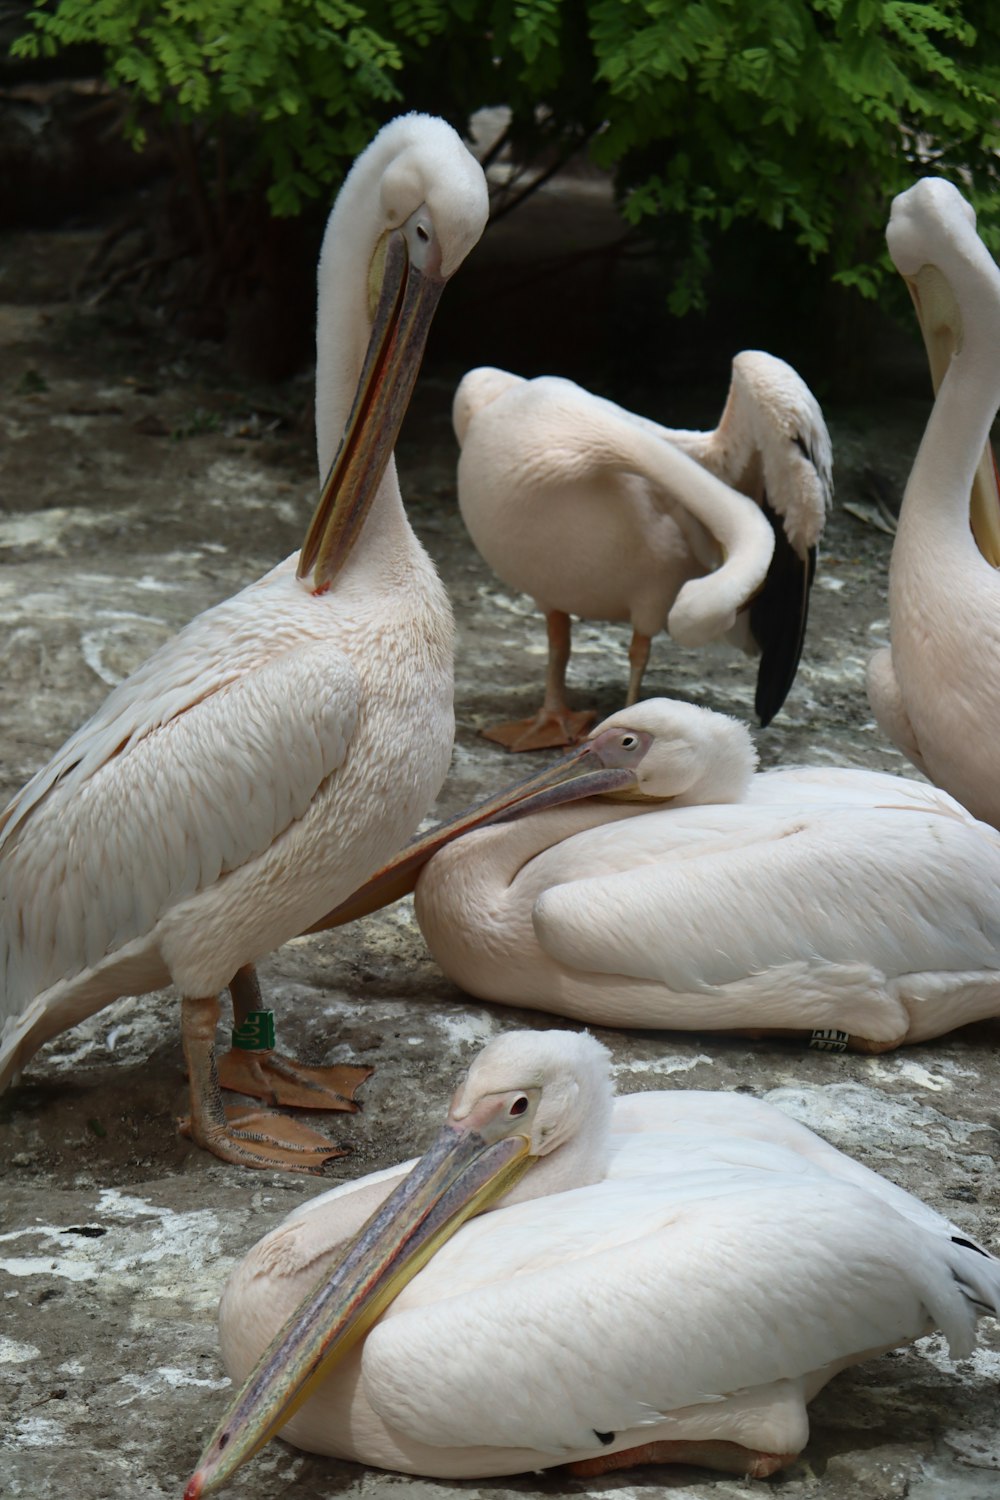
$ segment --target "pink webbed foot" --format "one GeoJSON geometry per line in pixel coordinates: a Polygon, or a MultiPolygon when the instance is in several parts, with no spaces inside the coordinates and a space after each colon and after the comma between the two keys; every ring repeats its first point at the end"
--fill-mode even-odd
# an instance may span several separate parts
{"type": "Polygon", "coordinates": [[[256,1108],[226,1107],[225,1123],[189,1116],[177,1122],[180,1133],[225,1162],[250,1167],[317,1174],[325,1161],[346,1154],[342,1149],[305,1125],[289,1117],[256,1108]]]}
{"type": "Polygon", "coordinates": [[[218,1060],[218,1082],[223,1088],[285,1107],[351,1112],[357,1112],[360,1107],[355,1098],[356,1091],[374,1071],[370,1068],[345,1064],[326,1067],[309,1067],[272,1050],[254,1051],[233,1047],[218,1060]]]}
{"type": "Polygon", "coordinates": [[[576,1477],[591,1478],[613,1470],[647,1464],[684,1464],[708,1468],[756,1479],[768,1477],[789,1464],[798,1455],[766,1453],[751,1449],[735,1442],[702,1440],[698,1441],[658,1441],[568,1464],[567,1469],[576,1477]]]}
{"type": "Polygon", "coordinates": [[[596,713],[592,711],[574,712],[568,709],[554,711],[542,709],[533,718],[509,722],[481,731],[483,737],[500,744],[512,752],[519,752],[571,746],[582,740],[596,719],[596,713]]]}

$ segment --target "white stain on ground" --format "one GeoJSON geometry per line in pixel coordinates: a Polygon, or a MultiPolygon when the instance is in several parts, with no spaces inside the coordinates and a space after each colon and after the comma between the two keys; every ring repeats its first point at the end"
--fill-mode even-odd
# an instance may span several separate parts
{"type": "Polygon", "coordinates": [[[974,1071],[945,1059],[935,1060],[933,1072],[919,1062],[907,1057],[873,1057],[864,1060],[865,1070],[874,1081],[902,1080],[911,1085],[938,1093],[953,1090],[954,1080],[975,1076],[974,1071]]]}
{"type": "Polygon", "coordinates": [[[436,1031],[443,1034],[449,1044],[458,1047],[473,1046],[482,1047],[497,1034],[497,1023],[492,1017],[484,1013],[462,1011],[455,1013],[430,1014],[427,1018],[436,1031]]]}
{"type": "Polygon", "coordinates": [[[70,1441],[69,1436],[60,1423],[47,1418],[36,1416],[25,1416],[14,1422],[11,1429],[12,1446],[24,1448],[49,1449],[63,1446],[70,1441]]]}
{"type": "Polygon", "coordinates": [[[858,684],[863,686],[867,672],[868,654],[862,655],[846,654],[835,662],[819,662],[815,660],[801,663],[801,673],[803,682],[810,685],[839,686],[858,684]]]}
{"type": "Polygon", "coordinates": [[[216,1213],[207,1209],[178,1212],[111,1188],[102,1190],[90,1220],[106,1232],[100,1236],[75,1236],[64,1226],[38,1224],[27,1226],[0,1236],[0,1245],[7,1244],[20,1253],[0,1257],[0,1269],[15,1277],[57,1277],[74,1282],[117,1283],[117,1289],[134,1297],[133,1327],[157,1321],[162,1300],[200,1312],[213,1313],[227,1269],[219,1256],[221,1229],[216,1213]],[[209,1267],[209,1273],[195,1281],[191,1275],[192,1264],[209,1267]]]}
{"type": "Polygon", "coordinates": [[[204,480],[206,488],[213,491],[222,490],[221,494],[211,494],[207,502],[211,506],[229,509],[234,494],[238,495],[240,509],[244,512],[255,509],[265,509],[282,521],[290,525],[297,525],[302,522],[303,508],[298,501],[275,498],[273,483],[261,471],[249,468],[241,461],[219,459],[210,465],[204,480]]]}
{"type": "Polygon", "coordinates": [[[791,1084],[767,1092],[764,1098],[847,1152],[861,1139],[875,1152],[898,1161],[900,1153],[909,1148],[942,1150],[950,1155],[959,1147],[964,1168],[993,1172],[995,1163],[988,1150],[993,1132],[978,1123],[951,1119],[930,1105],[900,1096],[891,1096],[853,1081],[819,1086],[791,1084]],[[979,1151],[969,1150],[974,1142],[979,1151]]]}
{"type": "Polygon", "coordinates": [[[129,583],[138,590],[145,592],[176,592],[186,585],[168,578],[159,578],[149,574],[145,574],[140,577],[129,580],[122,580],[125,585],[129,583]]]}
{"type": "Polygon", "coordinates": [[[227,1378],[204,1378],[195,1376],[192,1372],[175,1367],[160,1367],[150,1373],[129,1373],[120,1377],[118,1384],[132,1388],[134,1394],[116,1402],[117,1406],[126,1406],[139,1399],[162,1400],[164,1388],[176,1390],[185,1387],[198,1387],[210,1390],[228,1389],[232,1382],[227,1378]]]}
{"type": "Polygon", "coordinates": [[[700,1065],[713,1065],[713,1059],[704,1053],[693,1056],[673,1056],[665,1055],[650,1059],[628,1059],[612,1062],[612,1074],[616,1077],[626,1074],[653,1073],[659,1075],[665,1075],[688,1072],[700,1065]]]}
{"type": "Polygon", "coordinates": [[[164,1009],[170,1014],[174,1000],[169,991],[159,991],[143,997],[127,997],[113,1003],[94,1015],[78,1023],[68,1032],[54,1039],[31,1062],[34,1077],[76,1070],[81,1064],[107,1062],[114,1058],[132,1062],[142,1062],[162,1043],[164,1034],[164,1009]]]}
{"type": "Polygon", "coordinates": [[[71,530],[78,532],[117,529],[127,522],[130,513],[122,508],[114,511],[86,507],[55,507],[31,512],[16,512],[0,517],[0,547],[37,548],[44,553],[63,551],[65,533],[71,530]]]}
{"type": "Polygon", "coordinates": [[[522,617],[538,614],[533,602],[524,595],[513,596],[502,592],[487,584],[481,584],[476,591],[477,596],[491,613],[495,610],[522,617]]]}
{"type": "MultiPolygon", "coordinates": [[[[10,1256],[0,1258],[0,1270],[14,1277],[56,1276],[75,1282],[97,1279],[98,1271],[84,1261],[62,1256],[10,1256]]],[[[15,1239],[18,1234],[31,1235],[55,1234],[59,1231],[48,1228],[39,1227],[15,1232],[0,1238],[4,1240],[15,1239]]]]}
{"type": "Polygon", "coordinates": [[[29,1362],[39,1356],[40,1351],[36,1346],[19,1342],[10,1338],[0,1336],[0,1364],[17,1364],[29,1362]]]}
{"type": "MultiPolygon", "coordinates": [[[[142,1221],[141,1250],[130,1241],[110,1260],[108,1268],[114,1274],[135,1279],[147,1299],[174,1299],[180,1291],[187,1302],[214,1308],[221,1286],[222,1269],[219,1273],[220,1287],[199,1288],[191,1281],[191,1264],[219,1267],[220,1228],[216,1213],[206,1209],[182,1212],[152,1204],[114,1188],[101,1190],[98,1217],[142,1221]],[[147,1268],[156,1265],[156,1277],[150,1277],[147,1268]]],[[[103,1246],[104,1239],[90,1242],[103,1246]]]]}
{"type": "Polygon", "coordinates": [[[921,1356],[940,1370],[967,1383],[981,1384],[985,1382],[995,1386],[1000,1380],[1000,1351],[981,1344],[976,1346],[968,1357],[960,1361],[954,1361],[949,1354],[947,1342],[941,1334],[933,1334],[919,1341],[916,1347],[921,1356]]]}

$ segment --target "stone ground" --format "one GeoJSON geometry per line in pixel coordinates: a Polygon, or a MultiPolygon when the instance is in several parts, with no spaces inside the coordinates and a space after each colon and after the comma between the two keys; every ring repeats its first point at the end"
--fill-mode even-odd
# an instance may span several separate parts
{"type": "MultiPolygon", "coordinates": [[[[96,309],[71,300],[68,289],[97,239],[94,228],[11,237],[0,272],[0,796],[13,792],[120,679],[190,616],[239,588],[297,545],[313,503],[314,479],[307,432],[308,378],[266,391],[239,382],[212,349],[184,344],[168,327],[110,299],[96,309]]],[[[177,1137],[173,1120],[186,1107],[175,996],[169,993],[121,1002],[46,1047],[0,1108],[5,1175],[0,1212],[1,1495],[33,1500],[177,1499],[227,1385],[218,1356],[213,1313],[230,1265],[256,1239],[317,1187],[313,1180],[227,1168],[177,1137]]],[[[1000,1336],[989,1326],[977,1355],[955,1367],[936,1337],[841,1376],[815,1403],[808,1450],[786,1473],[760,1486],[684,1468],[637,1471],[586,1483],[551,1473],[481,1484],[423,1482],[308,1457],[275,1442],[231,1486],[233,1500],[397,1497],[401,1500],[582,1494],[631,1497],[656,1488],[684,1500],[715,1500],[773,1489],[788,1500],[986,1499],[1000,1494],[1000,1429],[995,1402],[1000,1336]]],[[[925,1047],[873,1059],[673,1033],[604,1033],[621,1089],[733,1087],[767,1097],[999,1248],[996,1028],[982,1024],[925,1047]]],[[[428,1138],[458,1075],[486,1039],[507,1027],[547,1027],[550,1017],[478,1005],[441,978],[405,905],[341,932],[287,944],[262,970],[288,1050],[318,1063],[355,1057],[375,1066],[360,1116],[326,1119],[330,1134],[350,1150],[327,1171],[337,1181],[412,1155],[428,1138]]],[[[437,811],[448,811],[509,777],[512,765],[476,731],[536,706],[544,664],[543,632],[528,602],[505,593],[473,553],[456,514],[449,400],[462,367],[479,361],[578,374],[548,351],[517,362],[508,331],[436,359],[423,381],[400,450],[401,478],[416,526],[449,586],[459,619],[455,764],[437,811]]],[[[870,721],[863,691],[864,661],[884,636],[889,537],[838,507],[824,547],[805,660],[785,711],[759,741],[764,765],[808,761],[907,770],[870,721]]],[[[898,496],[929,405],[921,383],[887,381],[877,403],[831,406],[840,501],[869,508],[868,467],[898,496]]],[[[658,641],[646,686],[748,716],[754,668],[727,648],[688,654],[658,641]]],[[[664,420],[710,427],[722,405],[728,364],[721,358],[698,377],[607,391],[664,420]]],[[[589,623],[576,628],[572,688],[605,714],[620,705],[626,671],[624,631],[589,623]]],[[[566,231],[574,244],[604,212],[595,199],[566,231]]],[[[471,268],[463,309],[474,309],[482,281],[471,268]]],[[[481,264],[505,253],[499,236],[481,264]]]]}

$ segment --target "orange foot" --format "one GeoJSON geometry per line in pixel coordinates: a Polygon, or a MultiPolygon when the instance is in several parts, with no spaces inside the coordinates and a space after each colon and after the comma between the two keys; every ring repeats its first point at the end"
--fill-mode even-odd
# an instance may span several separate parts
{"type": "Polygon", "coordinates": [[[642,1464],[686,1464],[739,1474],[749,1478],[766,1478],[788,1464],[798,1455],[766,1453],[751,1449],[735,1442],[707,1441],[656,1441],[643,1445],[570,1463],[566,1468],[576,1477],[590,1478],[616,1469],[633,1467],[642,1464]]]}
{"type": "Polygon", "coordinates": [[[299,1121],[261,1109],[226,1107],[225,1125],[206,1123],[199,1126],[190,1116],[178,1121],[179,1132],[226,1162],[251,1167],[318,1174],[325,1160],[345,1155],[343,1150],[299,1121]]]}
{"type": "Polygon", "coordinates": [[[505,746],[511,752],[518,752],[570,746],[581,740],[596,719],[594,711],[574,712],[567,709],[556,711],[542,709],[533,718],[505,723],[482,731],[482,737],[505,746]]]}
{"type": "Polygon", "coordinates": [[[372,1073],[374,1069],[344,1064],[320,1068],[307,1067],[272,1050],[256,1051],[233,1048],[218,1060],[219,1083],[223,1088],[281,1106],[354,1112],[360,1108],[354,1097],[357,1089],[372,1073]]]}

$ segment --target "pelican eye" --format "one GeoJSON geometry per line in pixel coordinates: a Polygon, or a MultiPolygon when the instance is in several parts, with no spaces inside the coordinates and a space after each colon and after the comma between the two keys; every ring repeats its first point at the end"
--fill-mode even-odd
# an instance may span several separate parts
{"type": "Polygon", "coordinates": [[[621,737],[621,747],[625,750],[630,750],[636,748],[639,743],[639,739],[637,735],[633,733],[627,733],[621,737]]]}
{"type": "Polygon", "coordinates": [[[526,1096],[522,1095],[515,1099],[508,1110],[509,1116],[519,1116],[525,1113],[528,1107],[529,1102],[526,1096]]]}
{"type": "Polygon", "coordinates": [[[418,238],[425,243],[429,243],[431,237],[428,228],[422,223],[416,224],[416,233],[418,238]]]}

